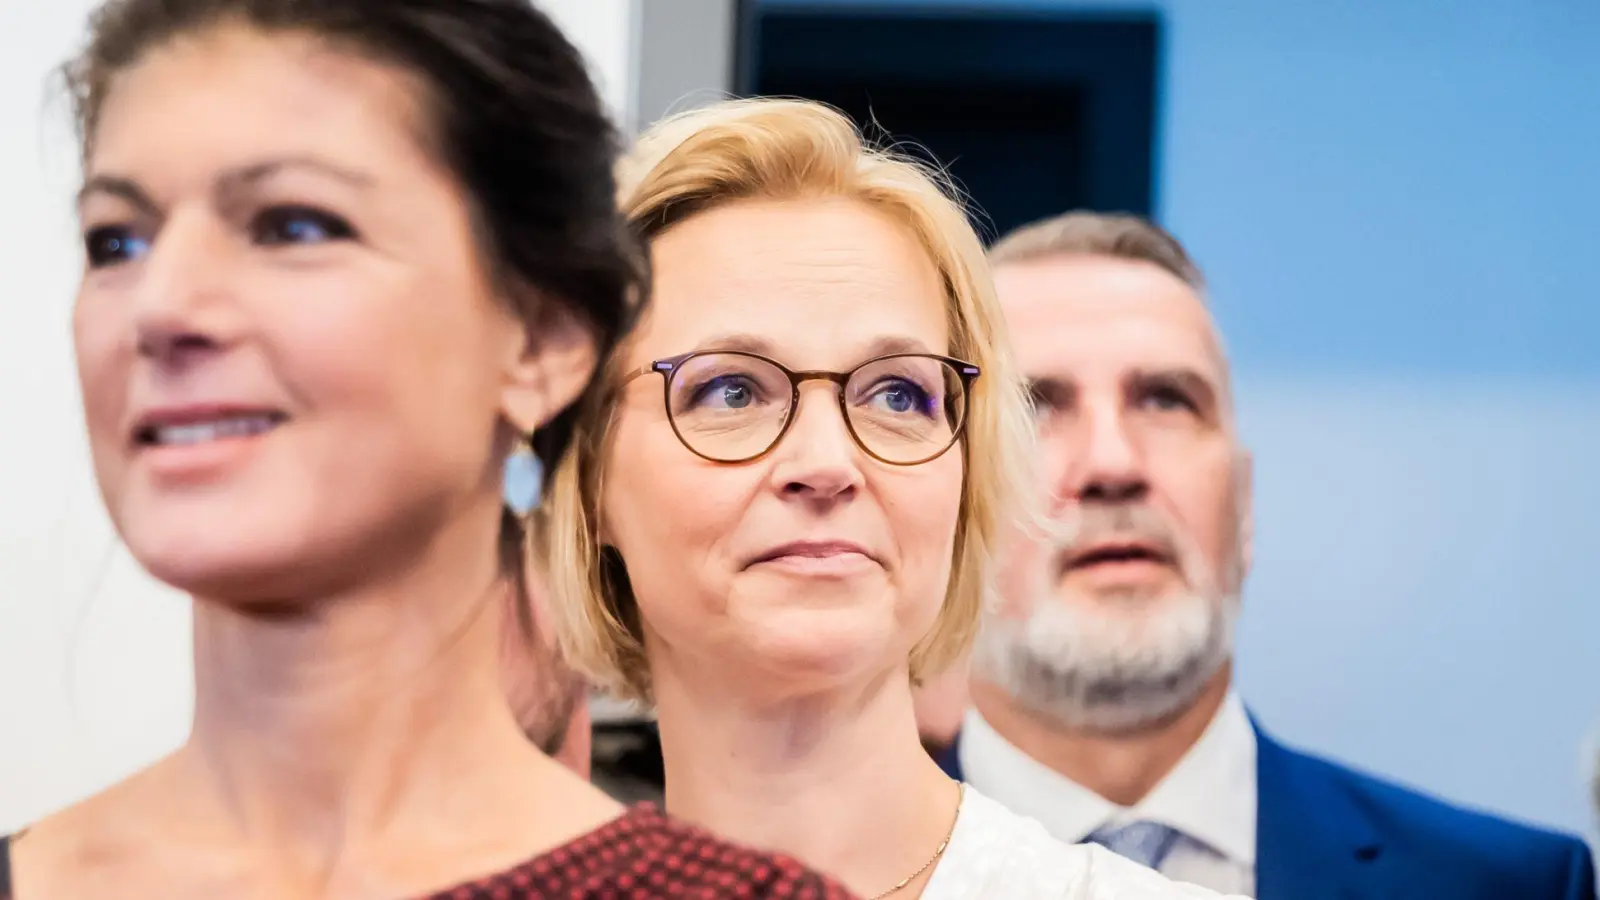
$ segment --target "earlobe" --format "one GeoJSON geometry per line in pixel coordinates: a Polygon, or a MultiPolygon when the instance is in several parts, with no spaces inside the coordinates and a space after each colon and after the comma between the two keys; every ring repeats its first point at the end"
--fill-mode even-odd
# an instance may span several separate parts
{"type": "Polygon", "coordinates": [[[522,434],[529,434],[547,423],[581,396],[594,375],[597,362],[596,340],[591,330],[566,303],[540,296],[534,305],[536,314],[522,317],[520,332],[509,355],[503,405],[505,415],[522,434]]]}

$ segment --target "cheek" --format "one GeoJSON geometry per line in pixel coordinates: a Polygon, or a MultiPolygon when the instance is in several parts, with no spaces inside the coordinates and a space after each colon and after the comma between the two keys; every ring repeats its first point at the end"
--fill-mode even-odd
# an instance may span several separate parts
{"type": "Polygon", "coordinates": [[[943,583],[953,562],[954,540],[961,507],[963,468],[962,461],[956,453],[949,453],[934,462],[889,473],[892,477],[884,480],[880,492],[901,559],[902,576],[943,583]]]}
{"type": "Polygon", "coordinates": [[[424,284],[331,284],[342,296],[329,298],[318,315],[282,316],[262,325],[273,332],[263,340],[273,370],[295,402],[332,426],[324,434],[338,445],[328,449],[348,467],[360,469],[388,468],[391,478],[426,467],[478,479],[487,464],[498,416],[499,380],[490,333],[490,314],[478,300],[465,298],[459,284],[450,293],[436,293],[424,284]]]}
{"type": "Polygon", "coordinates": [[[647,611],[670,604],[670,598],[686,590],[716,593],[716,586],[727,577],[728,544],[750,499],[748,468],[711,465],[683,449],[666,425],[626,414],[617,422],[608,451],[602,508],[603,540],[621,551],[634,591],[647,611]]]}
{"type": "Polygon", "coordinates": [[[1207,564],[1216,567],[1233,550],[1237,535],[1237,514],[1231,465],[1221,454],[1195,454],[1188,462],[1181,476],[1169,479],[1169,495],[1184,535],[1204,557],[1207,564]]]}
{"type": "Polygon", "coordinates": [[[119,312],[120,307],[110,298],[86,291],[80,295],[73,312],[74,353],[85,425],[99,487],[110,504],[121,494],[121,463],[128,435],[123,432],[127,424],[130,383],[134,358],[131,324],[119,312]]]}
{"type": "Polygon", "coordinates": [[[132,356],[131,341],[122,337],[130,332],[123,323],[117,321],[93,299],[80,299],[73,313],[73,334],[75,361],[90,439],[95,442],[105,437],[104,430],[126,408],[127,398],[126,388],[132,356]]]}
{"type": "Polygon", "coordinates": [[[1020,618],[1030,614],[1033,605],[1052,580],[1051,566],[1054,560],[1055,544],[1018,526],[1007,527],[1001,539],[997,588],[1002,602],[1001,613],[1006,616],[1020,618]]]}
{"type": "Polygon", "coordinates": [[[1210,513],[1204,520],[1208,528],[1215,532],[1214,542],[1220,545],[1231,545],[1235,536],[1238,509],[1234,473],[1228,460],[1219,460],[1210,469],[1209,475],[1205,481],[1205,496],[1203,502],[1206,510],[1210,513]]]}

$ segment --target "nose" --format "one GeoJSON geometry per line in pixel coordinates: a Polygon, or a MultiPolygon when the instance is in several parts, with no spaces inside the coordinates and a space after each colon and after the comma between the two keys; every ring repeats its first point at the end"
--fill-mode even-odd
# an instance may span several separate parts
{"type": "Polygon", "coordinates": [[[1055,466],[1054,506],[1070,502],[1110,504],[1137,502],[1149,496],[1150,488],[1143,452],[1118,402],[1108,401],[1100,404],[1084,404],[1075,428],[1069,429],[1057,446],[1047,445],[1047,452],[1056,454],[1055,466]]]}
{"type": "Polygon", "coordinates": [[[823,508],[847,501],[859,491],[863,477],[860,465],[860,451],[851,437],[834,396],[840,388],[831,384],[815,382],[802,387],[799,406],[794,413],[795,418],[776,451],[777,456],[771,477],[771,486],[783,496],[823,508]]]}
{"type": "Polygon", "coordinates": [[[185,217],[171,216],[140,266],[139,276],[128,299],[137,354],[170,371],[187,369],[228,346],[236,330],[236,314],[230,301],[228,271],[235,269],[226,240],[220,229],[196,216],[185,217]]]}

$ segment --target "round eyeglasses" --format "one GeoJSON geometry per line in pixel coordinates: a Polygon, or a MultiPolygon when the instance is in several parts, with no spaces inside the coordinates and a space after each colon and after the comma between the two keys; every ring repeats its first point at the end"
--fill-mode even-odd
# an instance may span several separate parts
{"type": "Polygon", "coordinates": [[[794,421],[803,381],[823,380],[835,383],[840,411],[852,438],[867,455],[887,464],[906,466],[928,462],[944,454],[961,436],[968,410],[970,384],[979,374],[979,367],[956,359],[928,354],[903,353],[875,357],[846,372],[794,371],[767,357],[741,351],[702,351],[659,360],[629,374],[623,384],[655,371],[663,375],[665,404],[671,426],[685,448],[712,462],[735,463],[753,461],[775,448],[794,421]]]}

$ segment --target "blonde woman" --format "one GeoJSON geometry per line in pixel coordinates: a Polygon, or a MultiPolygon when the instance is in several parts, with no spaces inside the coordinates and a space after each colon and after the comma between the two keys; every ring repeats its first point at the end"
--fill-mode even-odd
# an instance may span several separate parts
{"type": "Polygon", "coordinates": [[[652,245],[655,305],[632,339],[610,357],[600,390],[577,424],[578,451],[558,472],[548,526],[557,625],[572,660],[616,693],[657,704],[671,813],[755,846],[782,850],[836,876],[861,897],[1202,897],[1096,848],[1070,847],[944,776],[918,743],[911,683],[957,658],[970,640],[1000,527],[1026,477],[1032,423],[1007,351],[980,244],[960,208],[928,173],[908,160],[866,148],[848,120],[821,106],[799,101],[733,101],[675,117],[647,132],[623,170],[623,210],[652,245]]]}

